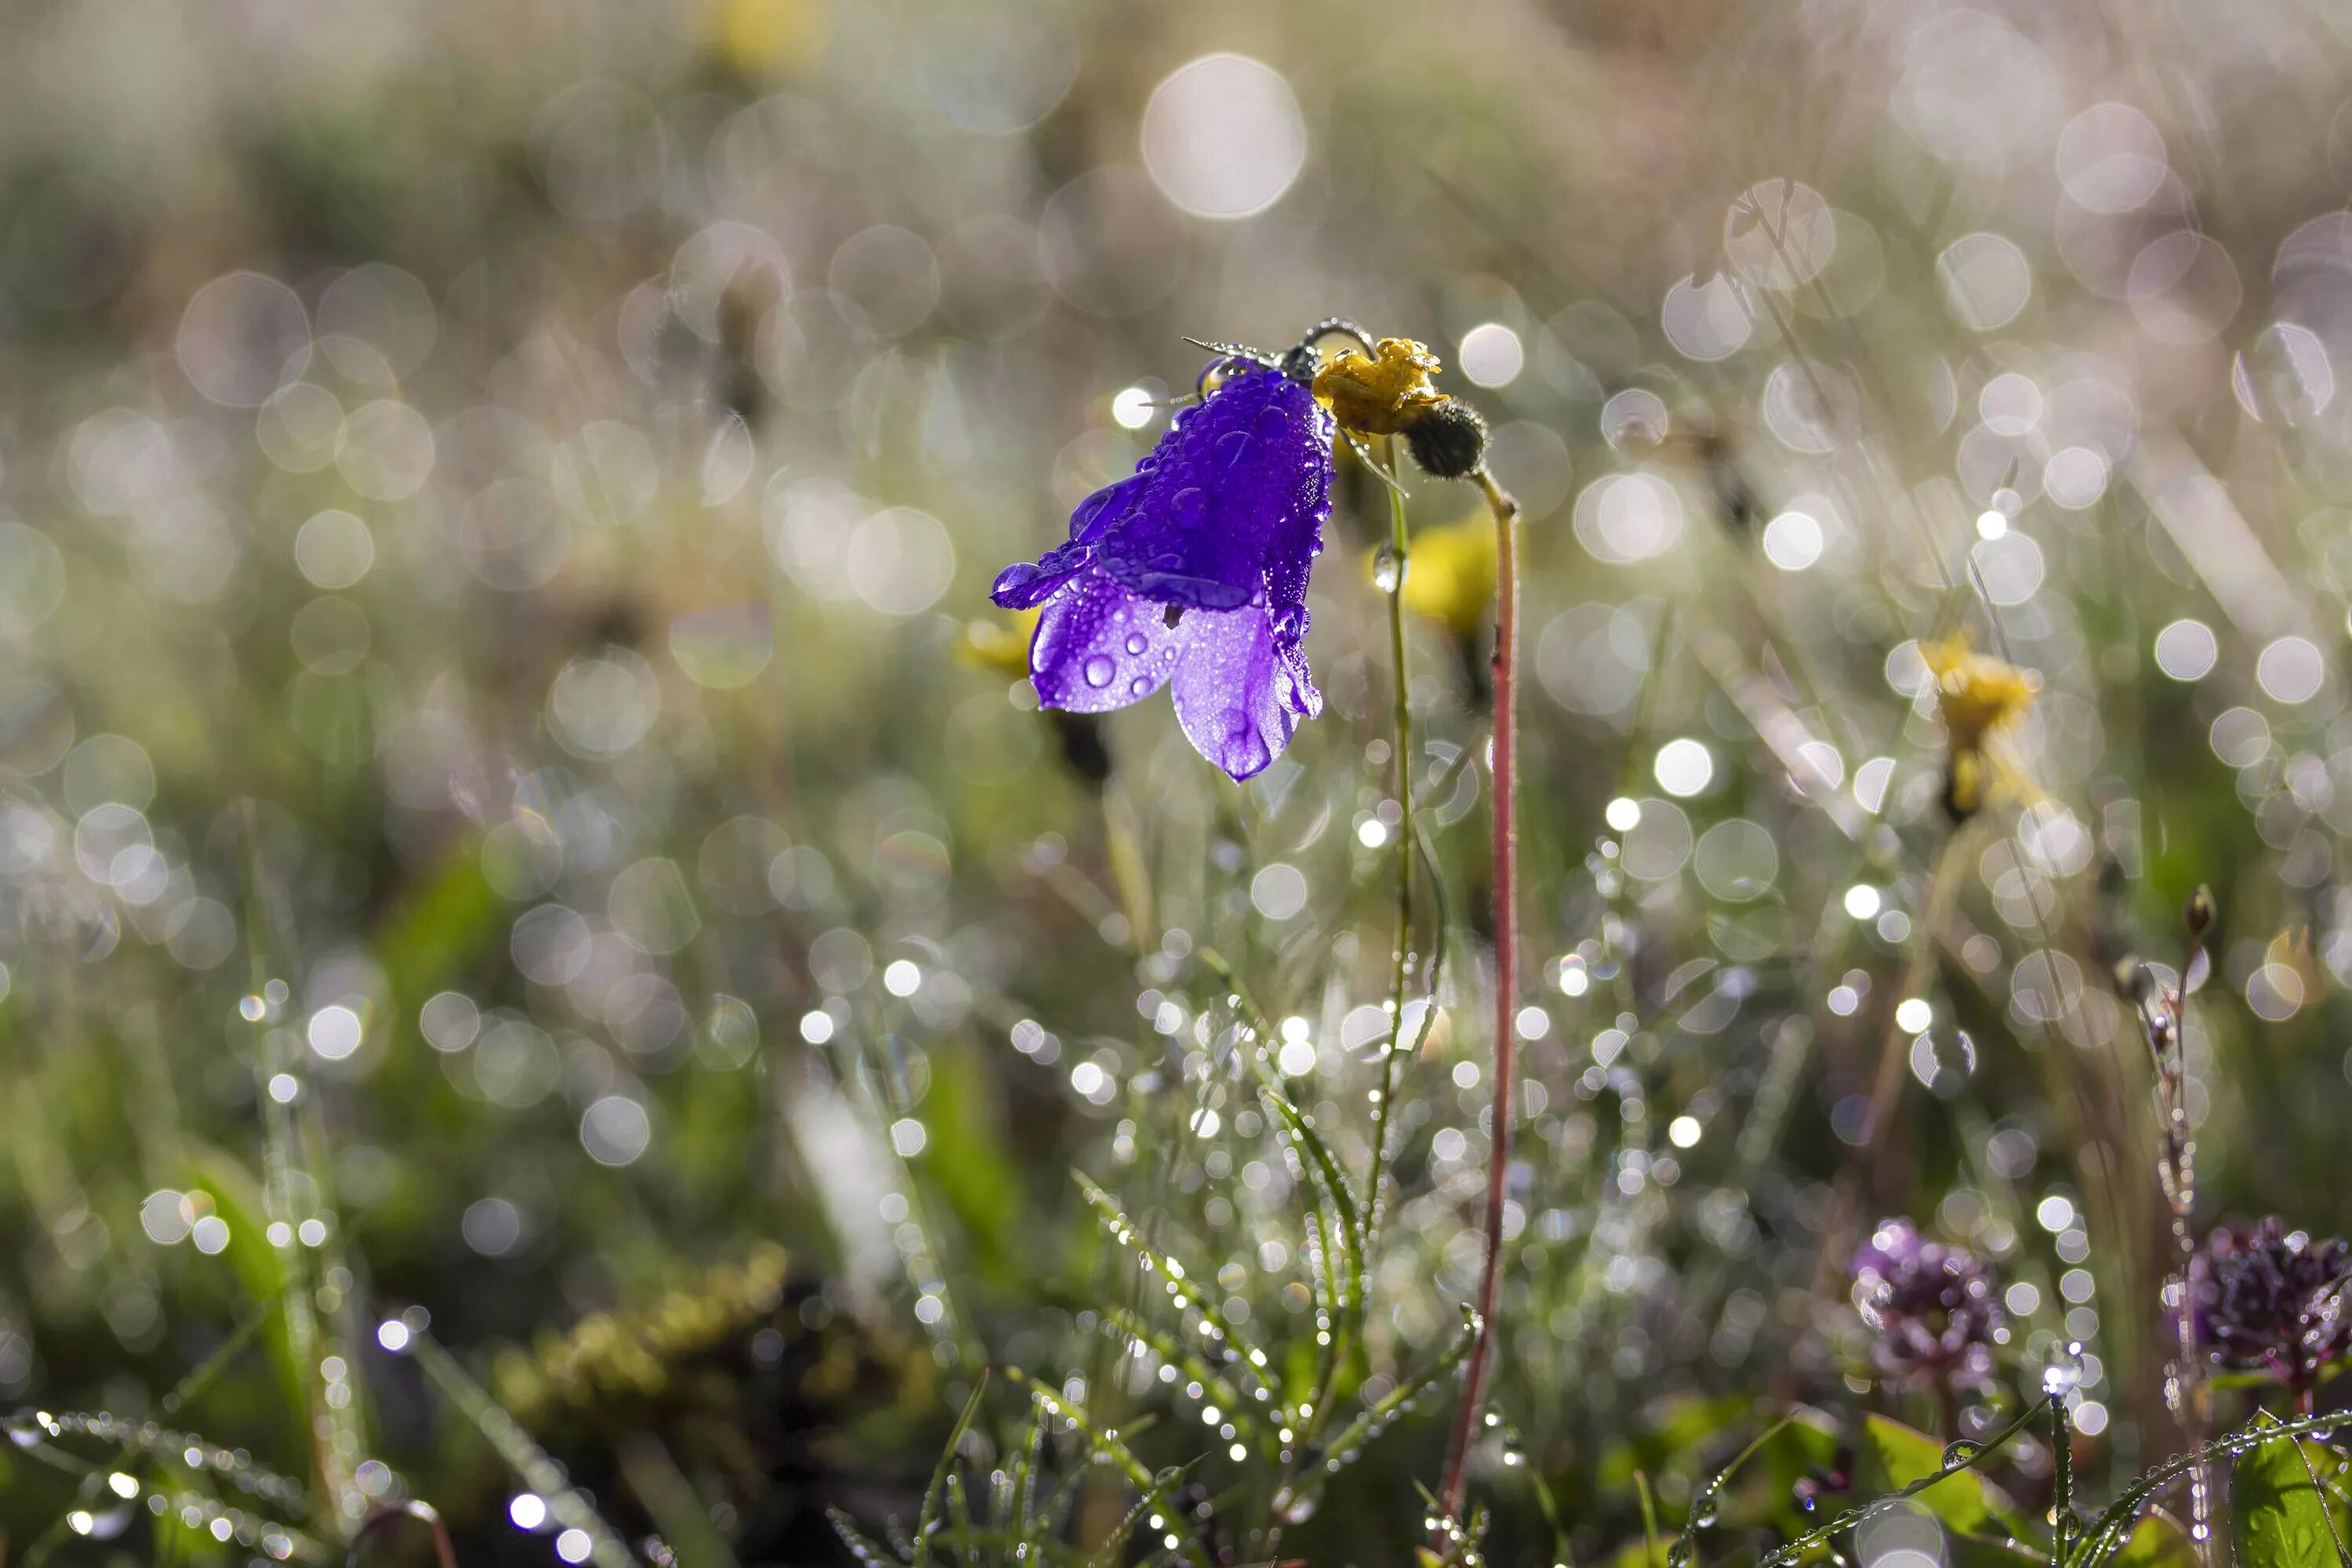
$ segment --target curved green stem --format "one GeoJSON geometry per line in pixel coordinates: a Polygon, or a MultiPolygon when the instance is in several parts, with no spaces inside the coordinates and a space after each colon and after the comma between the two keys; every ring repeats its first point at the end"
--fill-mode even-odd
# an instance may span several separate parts
{"type": "MultiPolygon", "coordinates": [[[[1382,1056],[1369,1181],[1364,1196],[1369,1233],[1376,1231],[1382,1210],[1381,1183],[1389,1156],[1390,1125],[1400,1058],[1418,1048],[1419,1036],[1409,1047],[1403,1037],[1403,1014],[1412,961],[1412,866],[1416,850],[1408,657],[1402,595],[1410,546],[1403,495],[1391,486],[1389,490],[1391,518],[1390,572],[1385,586],[1393,680],[1391,736],[1392,777],[1401,816],[1398,826],[1396,897],[1397,929],[1389,1005],[1389,1038],[1382,1056]]],[[[1383,455],[1392,471],[1395,460],[1395,438],[1386,437],[1383,455]]],[[[1425,1031],[1429,1014],[1423,1011],[1422,1028],[1425,1031]]]]}

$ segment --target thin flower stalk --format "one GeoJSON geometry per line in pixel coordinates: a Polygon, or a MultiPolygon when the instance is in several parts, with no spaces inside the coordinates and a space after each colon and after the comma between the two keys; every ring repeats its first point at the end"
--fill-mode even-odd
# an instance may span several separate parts
{"type": "Polygon", "coordinates": [[[1483,465],[1471,476],[1486,498],[1496,528],[1497,551],[1496,647],[1493,656],[1493,900],[1496,947],[1494,1078],[1484,1236],[1485,1252],[1477,1300],[1478,1329],[1470,1352],[1462,1403],[1458,1412],[1439,1497],[1444,1515],[1459,1517],[1468,1456],[1481,1426],[1491,1368],[1502,1264],[1503,1223],[1510,1164],[1516,1075],[1517,945],[1516,727],[1518,506],[1483,465]]]}
{"type": "MultiPolygon", "coordinates": [[[[2197,1249],[2192,1228],[2195,1202],[2195,1142],[2186,1103],[2183,998],[2189,976],[2200,961],[2215,912],[2210,892],[2200,887],[2184,911],[2189,938],[2179,983],[2164,985],[2146,966],[2126,959],[2122,979],[2150,1051],[2156,1083],[2158,1116],[2158,1176],[2167,1205],[2177,1261],[2163,1288],[2163,1300],[2177,1342],[2164,1381],[2167,1403],[2192,1451],[2202,1449],[2207,1426],[2193,1305],[2189,1299],[2197,1249]]],[[[2190,1535],[2203,1561],[2213,1561],[2211,1483],[2209,1469],[2201,1461],[2189,1471],[2190,1535]]]]}

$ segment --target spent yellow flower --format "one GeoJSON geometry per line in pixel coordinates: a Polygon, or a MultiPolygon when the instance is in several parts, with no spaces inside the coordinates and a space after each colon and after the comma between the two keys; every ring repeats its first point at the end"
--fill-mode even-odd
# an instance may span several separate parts
{"type": "Polygon", "coordinates": [[[1483,509],[1459,521],[1422,531],[1413,536],[1401,593],[1406,609],[1440,623],[1459,638],[1474,637],[1495,598],[1497,571],[1497,545],[1493,521],[1483,509]]]}
{"type": "Polygon", "coordinates": [[[1318,371],[1313,384],[1314,395],[1332,414],[1341,428],[1361,435],[1394,435],[1444,400],[1431,380],[1443,364],[1423,343],[1403,338],[1380,339],[1372,358],[1353,348],[1341,352],[1318,371]]]}

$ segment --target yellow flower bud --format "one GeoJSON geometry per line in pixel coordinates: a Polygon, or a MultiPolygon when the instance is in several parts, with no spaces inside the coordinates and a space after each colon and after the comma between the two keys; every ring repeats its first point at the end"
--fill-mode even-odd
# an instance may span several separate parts
{"type": "Polygon", "coordinates": [[[1491,516],[1483,509],[1456,522],[1418,531],[1412,539],[1406,570],[1400,591],[1405,608],[1442,624],[1459,639],[1475,636],[1495,598],[1497,567],[1497,543],[1491,516]]]}

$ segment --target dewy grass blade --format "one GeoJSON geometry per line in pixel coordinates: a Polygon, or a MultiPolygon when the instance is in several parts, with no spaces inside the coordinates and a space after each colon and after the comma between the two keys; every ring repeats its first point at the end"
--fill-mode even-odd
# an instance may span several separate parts
{"type": "Polygon", "coordinates": [[[927,1490],[919,1520],[912,1559],[916,1568],[922,1568],[929,1561],[931,1538],[939,1521],[943,1496],[961,1443],[981,1406],[989,1379],[988,1370],[983,1368],[950,1433],[927,1490]]]}
{"type": "Polygon", "coordinates": [[[1135,1255],[1145,1272],[1161,1279],[1171,1300],[1199,1315],[1202,1337],[1216,1344],[1221,1360],[1252,1383],[1253,1396],[1276,1397],[1269,1374],[1269,1361],[1264,1351],[1244,1337],[1211,1297],[1198,1286],[1179,1260],[1149,1246],[1109,1194],[1082,1173],[1074,1173],[1082,1191],[1100,1215],[1113,1237],[1135,1255]]]}
{"type": "Polygon", "coordinates": [[[1105,1309],[1104,1328],[1127,1336],[1131,1342],[1139,1344],[1202,1385],[1212,1403],[1226,1413],[1244,1441],[1255,1436],[1256,1425],[1240,1392],[1216,1370],[1170,1335],[1148,1323],[1122,1308],[1105,1309]]]}
{"type": "Polygon", "coordinates": [[[491,1447],[525,1485],[546,1500],[551,1517],[563,1527],[579,1530],[590,1540],[590,1561],[598,1568],[639,1568],[617,1533],[569,1482],[565,1470],[533,1440],[520,1423],[484,1390],[452,1355],[427,1332],[419,1330],[414,1331],[406,1346],[432,1383],[470,1420],[491,1447]]]}
{"type": "MultiPolygon", "coordinates": [[[[1157,1479],[1118,1437],[1116,1432],[1097,1427],[1078,1408],[1056,1392],[1015,1368],[1007,1368],[1007,1376],[1029,1391],[1037,1404],[1070,1426],[1094,1451],[1107,1456],[1134,1487],[1147,1491],[1157,1484],[1157,1479]]],[[[1197,1541],[1187,1534],[1180,1550],[1183,1559],[1198,1568],[1211,1568],[1208,1558],[1197,1541]]]]}
{"type": "Polygon", "coordinates": [[[1087,1562],[1087,1568],[1116,1568],[1124,1546],[1139,1524],[1168,1505],[1174,1493],[1197,1466],[1197,1461],[1165,1470],[1150,1488],[1140,1492],[1135,1503],[1098,1546],[1087,1562]]]}

